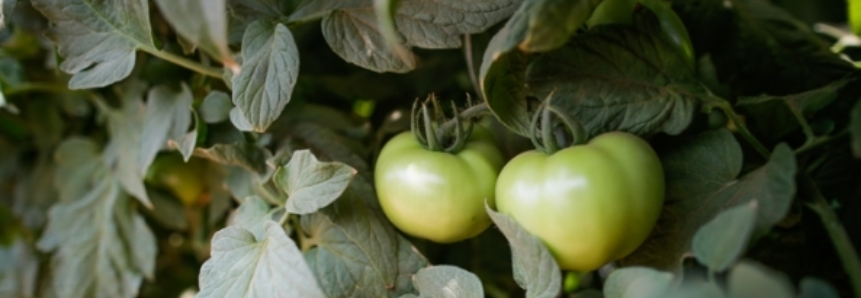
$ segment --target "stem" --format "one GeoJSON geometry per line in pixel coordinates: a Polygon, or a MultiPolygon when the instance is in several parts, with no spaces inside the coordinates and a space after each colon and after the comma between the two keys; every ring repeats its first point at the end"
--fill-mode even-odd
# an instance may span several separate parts
{"type": "Polygon", "coordinates": [[[541,137],[544,144],[546,154],[551,155],[559,150],[559,146],[556,141],[553,135],[552,114],[549,108],[545,108],[542,112],[541,127],[541,137]]]}
{"type": "Polygon", "coordinates": [[[427,142],[428,148],[432,151],[441,151],[442,147],[437,137],[435,130],[433,126],[433,122],[427,108],[427,104],[421,104],[421,112],[424,122],[425,135],[427,142]]]}
{"type": "Polygon", "coordinates": [[[836,134],[828,136],[817,137],[811,141],[806,143],[794,151],[797,156],[798,155],[808,152],[814,149],[840,139],[844,137],[849,136],[849,129],[844,129],[836,134]]]}
{"type": "Polygon", "coordinates": [[[861,262],[854,248],[846,231],[840,222],[838,218],[809,175],[805,174],[800,178],[800,190],[806,191],[812,201],[807,203],[808,207],[818,214],[824,226],[830,237],[848,275],[856,297],[861,298],[861,262]]]}
{"type": "MultiPolygon", "coordinates": [[[[477,104],[466,109],[461,111],[459,115],[463,118],[468,120],[473,118],[477,118],[489,114],[489,108],[486,102],[481,102],[477,104]]],[[[452,120],[447,121],[440,126],[440,131],[447,131],[453,128],[456,124],[453,118],[452,120]]]]}
{"type": "Polygon", "coordinates": [[[51,83],[29,82],[13,86],[3,92],[7,96],[12,96],[25,93],[32,92],[57,93],[63,93],[74,92],[65,85],[60,85],[51,83]]]}
{"type": "Polygon", "coordinates": [[[211,77],[222,78],[223,71],[219,68],[209,67],[175,54],[169,52],[143,47],[142,50],[153,55],[154,56],[169,62],[173,63],[191,70],[211,77]]]}
{"type": "Polygon", "coordinates": [[[770,157],[770,151],[751,133],[731,106],[728,101],[720,98],[716,98],[720,101],[714,105],[721,109],[734,124],[738,131],[747,142],[762,156],[767,159],[770,157]]]}
{"type": "Polygon", "coordinates": [[[469,77],[473,86],[475,90],[474,90],[478,95],[479,99],[484,100],[483,92],[481,90],[476,73],[474,63],[471,36],[470,34],[464,34],[464,47],[465,57],[467,64],[468,69],[469,77]]]}

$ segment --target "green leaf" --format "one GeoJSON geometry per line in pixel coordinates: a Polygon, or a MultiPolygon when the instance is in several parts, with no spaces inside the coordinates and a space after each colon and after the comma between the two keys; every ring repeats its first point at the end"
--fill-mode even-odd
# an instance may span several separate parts
{"type": "Polygon", "coordinates": [[[265,162],[271,157],[271,153],[266,149],[251,143],[243,142],[237,142],[232,144],[217,144],[209,148],[196,148],[194,154],[196,156],[208,159],[222,164],[238,166],[257,174],[262,177],[268,177],[271,169],[265,162]]]}
{"type": "Polygon", "coordinates": [[[154,273],[156,251],[156,239],[141,216],[137,214],[132,200],[123,193],[117,177],[111,173],[98,151],[96,144],[86,139],[74,138],[66,141],[57,150],[56,158],[58,166],[56,181],[61,201],[50,208],[48,225],[37,246],[41,251],[54,253],[52,260],[53,277],[52,284],[54,294],[64,297],[135,297],[144,277],[152,278],[154,273]]]}
{"type": "Polygon", "coordinates": [[[485,297],[482,284],[478,277],[471,273],[455,266],[445,265],[424,268],[418,271],[414,278],[414,285],[420,294],[419,298],[481,298],[485,297]]]}
{"type": "Polygon", "coordinates": [[[276,120],[290,100],[292,92],[297,80],[299,68],[299,54],[293,37],[287,27],[282,24],[266,20],[259,20],[250,24],[246,30],[242,42],[242,72],[232,77],[233,95],[233,102],[252,126],[254,131],[263,132],[276,120]]]}
{"type": "Polygon", "coordinates": [[[525,75],[528,63],[528,55],[515,49],[508,49],[507,43],[513,33],[505,26],[493,36],[485,52],[481,66],[479,78],[482,92],[491,111],[501,123],[519,135],[530,136],[531,125],[525,80],[525,75]]]}
{"type": "Polygon", "coordinates": [[[183,39],[216,58],[227,68],[238,69],[238,64],[233,60],[231,52],[227,44],[227,25],[226,0],[156,0],[163,17],[183,39]]]}
{"type": "MultiPolygon", "coordinates": [[[[415,68],[415,58],[412,54],[400,56],[388,46],[378,25],[372,0],[312,0],[304,3],[290,17],[290,21],[294,22],[323,17],[322,26],[323,35],[331,48],[346,61],[376,72],[390,72],[405,73],[415,68]]],[[[495,0],[457,1],[435,0],[431,1],[419,0],[402,0],[397,7],[394,17],[401,45],[407,48],[412,47],[431,49],[457,48],[461,46],[460,35],[483,32],[496,23],[510,16],[519,5],[521,0],[495,0]]]]}
{"type": "Polygon", "coordinates": [[[254,127],[242,113],[241,109],[235,105],[229,112],[229,118],[231,122],[237,130],[242,131],[249,132],[254,131],[254,127]]]}
{"type": "Polygon", "coordinates": [[[728,296],[734,298],[757,298],[762,297],[785,298],[795,297],[792,286],[788,279],[780,273],[774,271],[756,263],[748,262],[743,262],[736,265],[729,274],[728,279],[728,296]]]}
{"type": "Polygon", "coordinates": [[[858,100],[853,107],[850,113],[850,125],[851,145],[853,153],[856,158],[861,158],[861,100],[858,100]]]}
{"type": "Polygon", "coordinates": [[[417,271],[426,266],[427,262],[407,241],[397,234],[395,230],[385,219],[385,215],[379,210],[369,208],[366,201],[373,198],[360,198],[361,194],[350,188],[333,204],[317,213],[302,216],[301,225],[303,229],[309,236],[308,243],[303,242],[303,246],[315,246],[305,252],[305,258],[315,275],[321,287],[329,298],[348,297],[399,297],[404,294],[414,292],[408,278],[417,271]]]}
{"type": "Polygon", "coordinates": [[[746,248],[755,226],[756,218],[757,201],[754,200],[747,204],[737,206],[722,212],[699,229],[694,236],[692,246],[693,253],[697,260],[712,271],[721,272],[725,271],[741,257],[746,248]]]}
{"type": "Polygon", "coordinates": [[[852,80],[840,80],[819,88],[796,94],[781,96],[764,95],[751,97],[739,97],[737,105],[743,107],[750,117],[750,123],[761,131],[763,135],[770,139],[779,139],[796,130],[800,126],[804,129],[805,133],[812,134],[811,128],[806,119],[814,113],[824,108],[836,99],[840,90],[852,80]]]}
{"type": "Polygon", "coordinates": [[[215,297],[248,298],[279,297],[325,297],[295,243],[285,233],[282,227],[272,220],[259,223],[264,234],[259,238],[245,228],[238,226],[230,226],[216,233],[212,241],[212,257],[203,264],[199,278],[201,289],[197,296],[203,298],[215,297]]]}
{"type": "Polygon", "coordinates": [[[59,54],[66,58],[59,66],[61,70],[73,75],[69,83],[69,89],[82,89],[104,87],[124,79],[130,74],[135,62],[136,50],[142,48],[149,51],[156,51],[151,34],[148,2],[144,0],[121,0],[111,1],[79,0],[33,0],[32,5],[56,25],[47,30],[46,36],[57,44],[59,54]]]}
{"type": "Polygon", "coordinates": [[[152,208],[143,183],[145,172],[141,164],[141,145],[145,112],[142,97],[146,89],[145,84],[139,81],[130,81],[117,87],[121,102],[121,109],[113,109],[101,100],[97,101],[97,105],[102,112],[108,115],[108,131],[111,138],[104,153],[110,167],[117,176],[124,189],[148,208],[152,208]]]}
{"type": "Polygon", "coordinates": [[[683,280],[680,286],[667,292],[662,298],[689,298],[693,297],[702,298],[727,298],[722,287],[723,285],[713,281],[701,280],[692,280],[694,281],[683,280]]]}
{"type": "MultiPolygon", "coordinates": [[[[797,18],[771,1],[747,0],[734,0],[729,8],[719,1],[714,1],[713,8],[701,4],[699,9],[709,9],[723,12],[714,14],[723,16],[701,24],[707,28],[707,36],[715,45],[715,50],[710,53],[722,81],[731,87],[735,95],[752,95],[767,94],[782,95],[798,93],[820,87],[842,78],[854,70],[851,64],[841,58],[830,49],[831,43],[811,29],[811,25],[797,18]],[[722,28],[714,29],[719,23],[722,28]]],[[[710,51],[698,47],[697,51],[710,51]]]]}
{"type": "Polygon", "coordinates": [[[527,0],[513,16],[507,22],[504,30],[508,31],[504,44],[496,51],[505,52],[517,48],[525,52],[546,52],[562,46],[585,22],[602,0],[571,0],[567,1],[547,0],[527,0]]]}
{"type": "Polygon", "coordinates": [[[836,289],[826,282],[817,278],[810,277],[806,277],[801,280],[800,285],[800,298],[839,298],[840,296],[836,289]]]}
{"type": "Polygon", "coordinates": [[[538,98],[547,98],[553,93],[553,104],[573,115],[592,136],[609,131],[625,131],[640,135],[662,132],[673,135],[681,133],[691,122],[694,112],[705,92],[693,73],[672,47],[663,40],[654,24],[644,21],[635,24],[640,28],[626,26],[602,26],[577,36],[562,48],[542,55],[533,61],[525,75],[532,95],[538,98]]]}
{"type": "Polygon", "coordinates": [[[747,203],[755,199],[759,203],[754,237],[762,235],[786,215],[795,192],[794,176],[796,172],[795,158],[791,149],[785,144],[778,145],[767,164],[738,179],[742,164],[742,153],[739,145],[727,130],[717,130],[682,139],[659,151],[666,178],[666,200],[664,209],[652,234],[635,252],[621,261],[622,265],[648,265],[659,269],[674,270],[680,267],[683,256],[691,250],[691,241],[698,229],[722,210],[747,203]]]}
{"type": "Polygon", "coordinates": [[[848,5],[849,21],[852,29],[855,34],[861,36],[861,1],[857,0],[848,0],[848,5]]]}
{"type": "MultiPolygon", "coordinates": [[[[159,151],[166,146],[168,140],[183,140],[191,124],[192,103],[193,99],[190,89],[183,83],[180,90],[176,90],[166,85],[160,85],[153,88],[148,92],[141,139],[141,148],[139,152],[141,175],[145,175],[150,165],[159,151]]],[[[185,161],[191,156],[184,157],[185,161]]]]}
{"type": "Polygon", "coordinates": [[[5,30],[7,25],[12,21],[12,16],[15,10],[16,5],[18,0],[5,0],[0,3],[0,31],[5,30]]]}
{"type": "Polygon", "coordinates": [[[5,297],[35,297],[38,273],[39,273],[39,258],[35,251],[27,241],[22,237],[16,237],[13,243],[7,246],[0,245],[0,260],[4,260],[0,264],[0,296],[5,297]]]}
{"type": "Polygon", "coordinates": [[[209,93],[204,99],[198,111],[202,118],[207,123],[216,123],[224,121],[228,119],[233,105],[229,95],[221,91],[215,90],[209,93]]]}
{"type": "Polygon", "coordinates": [[[550,298],[555,297],[560,293],[562,279],[558,265],[550,252],[539,239],[522,228],[517,222],[507,215],[495,212],[486,205],[486,210],[496,225],[508,240],[512,253],[512,260],[515,280],[519,286],[527,291],[526,298],[550,298]]]}
{"type": "Polygon", "coordinates": [[[257,12],[261,13],[268,16],[279,17],[286,16],[286,13],[292,10],[294,5],[299,1],[269,0],[231,0],[237,3],[252,9],[257,12]]]}
{"type": "Polygon", "coordinates": [[[674,277],[671,273],[658,271],[651,268],[643,267],[630,267],[618,269],[612,272],[606,281],[603,288],[606,298],[653,298],[664,297],[665,293],[669,290],[674,277]]]}
{"type": "Polygon", "coordinates": [[[289,162],[277,170],[274,175],[274,182],[289,196],[286,206],[287,212],[303,215],[312,213],[331,204],[346,190],[356,173],[356,170],[342,163],[336,162],[319,162],[315,156],[308,150],[301,150],[293,153],[289,162]]]}

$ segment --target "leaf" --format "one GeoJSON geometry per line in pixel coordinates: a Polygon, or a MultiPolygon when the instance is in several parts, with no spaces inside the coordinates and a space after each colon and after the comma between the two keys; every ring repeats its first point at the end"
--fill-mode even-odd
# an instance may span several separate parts
{"type": "Polygon", "coordinates": [[[268,16],[279,17],[285,16],[285,14],[293,9],[293,4],[298,1],[269,0],[232,0],[242,5],[252,9],[257,12],[261,13],[268,16]]]}
{"type": "Polygon", "coordinates": [[[242,115],[242,111],[238,107],[234,106],[229,113],[229,118],[231,122],[237,130],[242,131],[250,132],[251,131],[255,131],[253,125],[242,115]]]}
{"type": "Polygon", "coordinates": [[[289,162],[284,166],[278,168],[274,175],[274,182],[289,196],[286,206],[287,212],[302,215],[309,214],[327,206],[336,200],[346,190],[356,173],[356,170],[342,163],[336,162],[319,162],[315,156],[308,150],[302,150],[294,152],[289,162]]]}
{"type": "MultiPolygon", "coordinates": [[[[15,214],[19,215],[24,226],[34,230],[43,228],[47,217],[47,212],[50,206],[54,204],[57,200],[58,195],[54,186],[54,178],[56,167],[53,160],[52,151],[45,150],[40,152],[33,167],[26,170],[16,173],[17,179],[17,186],[14,191],[12,208],[15,214]]],[[[0,152],[0,155],[9,154],[6,152],[0,152]]]]}
{"type": "Polygon", "coordinates": [[[284,24],[263,20],[259,20],[250,24],[244,34],[242,42],[242,72],[232,77],[233,93],[233,102],[252,126],[254,131],[263,132],[276,120],[290,100],[292,91],[296,83],[299,69],[299,54],[293,36],[284,24]]]}
{"type": "Polygon", "coordinates": [[[212,257],[203,264],[199,278],[201,289],[197,296],[202,298],[217,297],[245,298],[282,297],[325,297],[295,244],[284,232],[281,226],[272,220],[262,222],[265,233],[262,238],[257,238],[245,228],[237,226],[230,226],[216,233],[212,241],[212,257]]]}
{"type": "Polygon", "coordinates": [[[850,127],[849,127],[851,138],[851,146],[853,153],[856,158],[861,158],[861,101],[857,101],[853,107],[850,113],[850,127]]]}
{"type": "Polygon", "coordinates": [[[144,124],[144,106],[141,98],[146,89],[146,85],[139,81],[130,81],[118,87],[118,91],[121,101],[121,109],[110,108],[100,100],[96,102],[100,110],[108,116],[108,131],[111,138],[104,153],[110,167],[118,178],[124,189],[130,194],[135,197],[145,206],[152,209],[143,183],[145,171],[140,163],[142,132],[141,128],[144,124]]]}
{"type": "Polygon", "coordinates": [[[562,279],[558,265],[550,252],[538,238],[532,235],[524,229],[515,221],[507,215],[495,212],[486,205],[486,210],[494,222],[507,239],[512,251],[512,260],[515,280],[520,287],[527,290],[526,297],[531,298],[550,298],[555,297],[559,294],[562,279]]]}
{"type": "Polygon", "coordinates": [[[849,21],[852,29],[855,34],[861,36],[861,1],[857,0],[848,0],[849,21]]]}
{"type": "Polygon", "coordinates": [[[751,97],[742,97],[738,99],[737,105],[743,107],[749,116],[750,123],[761,131],[763,135],[771,139],[778,139],[798,129],[799,125],[807,131],[811,130],[806,117],[824,108],[837,98],[839,91],[852,80],[840,80],[819,88],[796,94],[781,96],[764,95],[751,97]]]}
{"type": "MultiPolygon", "coordinates": [[[[791,14],[770,1],[748,0],[733,0],[728,8],[721,1],[715,1],[714,7],[708,8],[701,4],[701,9],[712,9],[716,11],[724,11],[725,18],[718,19],[713,22],[703,22],[702,26],[711,27],[708,37],[716,46],[716,50],[711,52],[711,57],[723,82],[730,86],[736,95],[754,95],[765,94],[782,95],[798,93],[820,87],[843,78],[854,70],[851,64],[841,58],[830,49],[831,44],[811,29],[811,25],[798,19],[791,14]],[[725,24],[719,29],[713,29],[719,23],[725,24]]],[[[698,52],[706,50],[698,48],[698,52]]]]}
{"type": "Polygon", "coordinates": [[[0,3],[0,31],[5,30],[7,25],[12,21],[12,17],[18,0],[5,0],[0,3]]]}
{"type": "Polygon", "coordinates": [[[232,58],[232,54],[227,45],[227,27],[226,0],[155,0],[162,14],[175,31],[187,41],[221,61],[221,63],[237,72],[239,68],[238,64],[232,58]]]}
{"type": "Polygon", "coordinates": [[[741,257],[746,248],[755,226],[756,218],[757,201],[754,200],[747,204],[734,207],[722,212],[699,229],[694,236],[692,246],[694,256],[711,271],[722,272],[726,270],[741,257]]]}
{"type": "MultiPolygon", "coordinates": [[[[553,93],[553,104],[575,117],[591,136],[610,131],[625,131],[640,135],[662,132],[673,135],[681,133],[689,125],[705,91],[680,55],[657,33],[658,29],[652,22],[641,21],[633,26],[601,26],[575,37],[562,48],[542,55],[534,60],[527,71],[526,80],[532,95],[537,98],[547,98],[553,93]]],[[[500,106],[508,102],[496,102],[500,106]]]]}
{"type": "MultiPolygon", "coordinates": [[[[141,147],[139,154],[140,174],[145,175],[150,165],[159,151],[166,146],[168,140],[179,140],[183,139],[191,123],[191,114],[193,97],[190,90],[186,84],[182,82],[180,90],[174,90],[166,85],[159,85],[149,90],[143,124],[143,130],[141,138],[141,147]]],[[[186,162],[189,158],[184,158],[186,162]]]]}
{"type": "Polygon", "coordinates": [[[471,273],[455,266],[445,265],[424,268],[418,271],[414,277],[414,283],[415,287],[420,293],[420,298],[424,297],[429,298],[470,298],[485,298],[482,284],[478,277],[471,273]]]}
{"type": "Polygon", "coordinates": [[[795,192],[794,176],[797,170],[793,152],[785,143],[776,147],[769,161],[763,166],[745,175],[741,179],[736,179],[741,170],[742,158],[741,148],[730,133],[725,130],[709,131],[674,142],[672,146],[659,151],[666,178],[666,194],[665,205],[659,220],[650,237],[632,254],[620,261],[623,266],[646,265],[659,269],[672,270],[678,269],[684,255],[690,251],[692,239],[698,229],[722,210],[757,200],[758,204],[756,225],[753,233],[755,238],[763,234],[786,215],[795,192]]]}
{"type": "Polygon", "coordinates": [[[135,62],[136,49],[156,51],[151,34],[148,2],[144,0],[117,0],[113,1],[77,0],[33,0],[32,5],[56,25],[46,31],[45,35],[57,44],[59,54],[66,58],[58,67],[63,71],[73,75],[69,83],[69,89],[82,89],[103,87],[124,79],[130,74],[135,62]]]}
{"type": "Polygon", "coordinates": [[[256,196],[250,196],[245,198],[237,210],[236,215],[232,224],[245,229],[252,233],[256,239],[264,239],[266,236],[265,223],[272,220],[269,213],[270,209],[266,202],[256,196]]]}
{"type": "Polygon", "coordinates": [[[749,262],[742,262],[735,266],[729,274],[728,279],[728,296],[735,298],[756,298],[763,297],[786,298],[795,297],[792,287],[788,279],[780,273],[776,272],[757,264],[749,262]]]}
{"type": "Polygon", "coordinates": [[[528,63],[528,58],[526,54],[517,50],[511,50],[507,44],[512,34],[509,28],[504,27],[492,38],[485,52],[481,66],[479,78],[482,92],[490,109],[499,121],[516,133],[522,136],[530,135],[531,125],[525,80],[525,75],[528,63]]]}
{"type": "Polygon", "coordinates": [[[399,297],[404,294],[413,292],[412,286],[402,278],[413,274],[428,263],[425,259],[384,220],[385,216],[381,211],[369,208],[365,202],[369,199],[359,197],[359,193],[350,188],[333,204],[317,213],[302,216],[301,225],[312,241],[304,245],[316,245],[304,254],[321,287],[329,298],[348,297],[399,297]]]}
{"type": "MultiPolygon", "coordinates": [[[[415,68],[415,56],[411,54],[401,57],[388,46],[379,27],[371,0],[351,0],[347,1],[325,0],[312,0],[304,3],[290,17],[291,23],[323,16],[322,27],[323,35],[331,48],[346,61],[376,72],[388,72],[405,73],[415,68]]],[[[404,48],[415,47],[430,49],[440,49],[457,48],[461,46],[460,35],[483,32],[496,23],[510,16],[519,5],[521,0],[483,0],[465,1],[437,0],[401,0],[393,17],[401,44],[404,48]]]]}
{"type": "Polygon", "coordinates": [[[58,168],[55,180],[60,196],[60,202],[50,208],[48,225],[37,246],[41,251],[54,253],[52,260],[53,275],[52,286],[57,295],[63,297],[135,297],[144,277],[152,278],[154,273],[156,250],[156,239],[141,216],[135,213],[133,201],[122,192],[120,183],[99,155],[96,144],[86,139],[74,138],[66,141],[57,150],[56,157],[58,168]]]}
{"type": "Polygon", "coordinates": [[[651,268],[643,267],[631,267],[618,269],[612,272],[605,283],[603,288],[606,298],[655,298],[662,297],[669,289],[674,277],[671,273],[658,271],[651,268]]]}
{"type": "Polygon", "coordinates": [[[239,166],[260,176],[267,178],[270,172],[270,168],[266,165],[266,161],[271,157],[271,153],[266,149],[251,143],[243,142],[237,142],[232,144],[217,144],[209,148],[195,148],[194,155],[200,157],[208,159],[222,164],[229,165],[239,166]]]}
{"type": "Polygon", "coordinates": [[[16,237],[13,243],[7,246],[0,245],[0,280],[0,296],[5,297],[35,297],[38,273],[39,273],[39,259],[34,249],[25,241],[23,237],[16,237]]]}
{"type": "Polygon", "coordinates": [[[207,123],[215,123],[224,121],[228,119],[230,115],[231,109],[233,109],[233,105],[229,95],[221,91],[215,90],[209,93],[204,99],[198,111],[202,118],[207,123]]]}
{"type": "Polygon", "coordinates": [[[838,292],[831,285],[824,281],[816,278],[806,277],[801,280],[800,285],[800,298],[839,298],[840,296],[838,292]]]}
{"type": "Polygon", "coordinates": [[[178,200],[169,193],[161,190],[158,190],[147,187],[147,193],[153,205],[153,209],[147,209],[143,210],[144,214],[148,215],[161,225],[169,229],[183,231],[188,228],[188,218],[186,217],[185,206],[178,200]]]}
{"type": "Polygon", "coordinates": [[[566,1],[544,0],[526,0],[517,12],[507,22],[504,30],[508,30],[504,45],[496,51],[505,52],[517,48],[525,52],[546,52],[560,47],[584,24],[591,14],[602,0],[572,0],[566,1]]]}

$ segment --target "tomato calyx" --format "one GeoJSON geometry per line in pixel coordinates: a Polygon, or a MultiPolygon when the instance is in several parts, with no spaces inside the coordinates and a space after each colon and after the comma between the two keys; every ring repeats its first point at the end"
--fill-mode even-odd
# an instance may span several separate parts
{"type": "Polygon", "coordinates": [[[569,114],[551,104],[552,92],[542,104],[537,112],[533,115],[531,123],[530,138],[536,149],[546,154],[550,155],[563,148],[583,144],[588,140],[588,135],[580,122],[575,119],[569,114]]]}
{"type": "Polygon", "coordinates": [[[472,132],[475,120],[481,115],[487,113],[487,104],[472,105],[471,99],[467,96],[467,109],[459,110],[454,101],[450,102],[453,115],[451,119],[446,119],[445,114],[435,95],[431,94],[423,103],[418,100],[414,102],[411,114],[411,130],[419,144],[427,150],[454,153],[460,152],[466,144],[468,139],[472,132]]]}

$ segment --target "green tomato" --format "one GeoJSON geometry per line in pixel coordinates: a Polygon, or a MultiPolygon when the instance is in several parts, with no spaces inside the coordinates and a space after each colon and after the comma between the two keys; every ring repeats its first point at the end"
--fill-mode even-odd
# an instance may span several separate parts
{"type": "Polygon", "coordinates": [[[188,163],[184,162],[182,157],[179,153],[159,154],[149,168],[145,177],[145,182],[155,187],[168,191],[181,201],[186,206],[204,205],[208,200],[204,195],[206,190],[204,175],[205,165],[204,161],[198,158],[191,158],[188,163]]]}
{"type": "Polygon", "coordinates": [[[647,237],[658,219],[664,200],[664,177],[662,167],[656,154],[646,141],[634,135],[622,132],[612,132],[597,136],[587,144],[566,148],[551,155],[532,150],[519,155],[506,164],[498,179],[496,189],[496,203],[500,212],[511,216],[528,231],[543,241],[555,258],[562,269],[584,272],[594,270],[609,262],[620,259],[634,251],[647,237]]]}
{"type": "Polygon", "coordinates": [[[421,146],[410,132],[400,134],[391,139],[383,148],[376,163],[375,174],[375,184],[379,201],[386,216],[396,227],[406,234],[440,243],[452,243],[476,236],[490,226],[491,221],[485,210],[485,201],[493,207],[496,178],[503,163],[501,154],[494,144],[490,133],[480,126],[476,126],[463,149],[455,154],[427,150],[421,146]]]}

